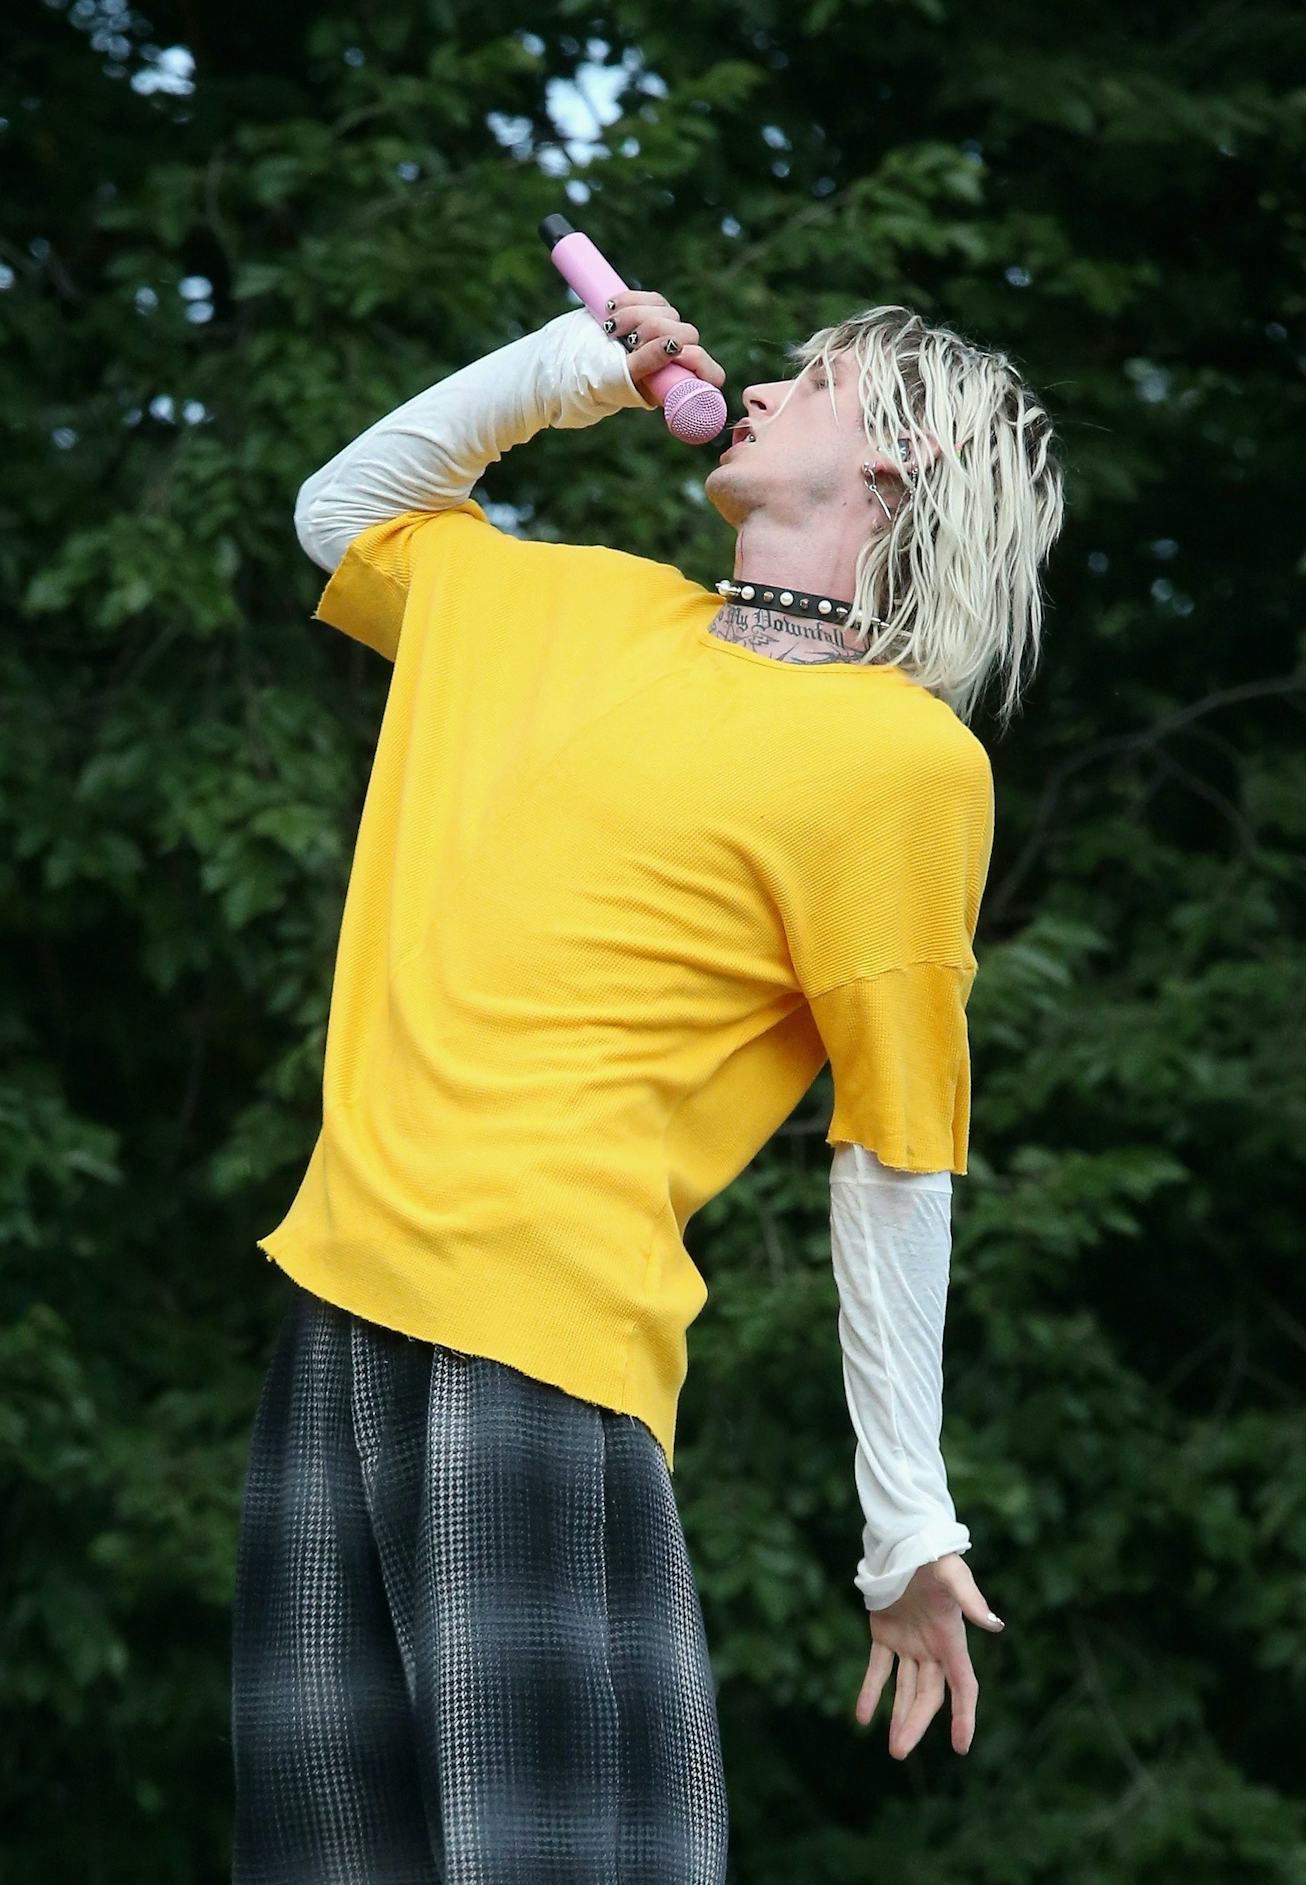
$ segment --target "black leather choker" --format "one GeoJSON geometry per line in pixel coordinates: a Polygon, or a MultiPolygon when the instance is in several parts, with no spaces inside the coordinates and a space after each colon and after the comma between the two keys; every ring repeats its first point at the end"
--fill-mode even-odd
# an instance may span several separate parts
{"type": "Polygon", "coordinates": [[[769,587],[754,583],[741,583],[732,579],[725,579],[714,585],[718,594],[759,607],[772,605],[794,615],[831,619],[840,619],[847,615],[852,605],[836,598],[810,595],[784,588],[769,587]]]}

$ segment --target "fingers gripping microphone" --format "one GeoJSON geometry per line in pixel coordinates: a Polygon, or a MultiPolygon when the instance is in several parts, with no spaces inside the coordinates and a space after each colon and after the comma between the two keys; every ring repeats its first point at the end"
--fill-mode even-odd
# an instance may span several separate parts
{"type": "MultiPolygon", "coordinates": [[[[661,403],[667,426],[674,436],[686,443],[703,444],[717,437],[726,424],[727,406],[720,391],[682,365],[669,363],[639,382],[661,403]]],[[[552,261],[600,325],[606,316],[605,301],[628,288],[591,240],[559,213],[543,218],[538,231],[549,246],[552,261]]]]}

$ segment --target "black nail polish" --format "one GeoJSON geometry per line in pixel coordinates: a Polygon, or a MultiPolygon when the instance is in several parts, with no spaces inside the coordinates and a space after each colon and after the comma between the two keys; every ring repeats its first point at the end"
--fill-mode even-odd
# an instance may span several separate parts
{"type": "Polygon", "coordinates": [[[615,300],[611,298],[607,299],[605,304],[607,311],[612,312],[615,307],[615,300]]]}
{"type": "Polygon", "coordinates": [[[615,328],[615,319],[608,319],[603,324],[604,331],[610,334],[615,328]]]}

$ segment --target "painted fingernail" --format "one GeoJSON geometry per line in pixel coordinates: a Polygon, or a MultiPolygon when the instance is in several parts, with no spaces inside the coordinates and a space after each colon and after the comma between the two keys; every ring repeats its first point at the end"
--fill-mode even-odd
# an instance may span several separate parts
{"type": "Polygon", "coordinates": [[[606,333],[611,333],[615,327],[615,319],[608,319],[603,324],[603,328],[606,333]]]}
{"type": "Polygon", "coordinates": [[[999,1628],[1005,1628],[1004,1622],[993,1612],[990,1609],[987,1613],[987,1618],[989,1622],[995,1625],[999,1628]]]}
{"type": "Polygon", "coordinates": [[[615,299],[611,298],[607,299],[605,304],[607,311],[612,312],[615,307],[615,299]]]}
{"type": "Polygon", "coordinates": [[[680,344],[678,340],[673,337],[668,337],[664,344],[664,351],[672,355],[680,349],[680,344]]]}

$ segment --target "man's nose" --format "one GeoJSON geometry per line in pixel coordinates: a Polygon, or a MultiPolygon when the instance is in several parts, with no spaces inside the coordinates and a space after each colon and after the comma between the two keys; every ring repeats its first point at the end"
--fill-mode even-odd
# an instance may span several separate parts
{"type": "Polygon", "coordinates": [[[781,390],[786,382],[777,383],[756,383],[745,388],[743,397],[746,415],[758,414],[763,415],[773,412],[783,394],[781,390]]]}

